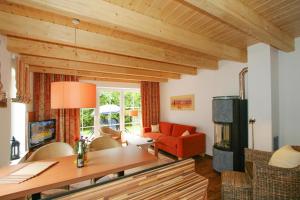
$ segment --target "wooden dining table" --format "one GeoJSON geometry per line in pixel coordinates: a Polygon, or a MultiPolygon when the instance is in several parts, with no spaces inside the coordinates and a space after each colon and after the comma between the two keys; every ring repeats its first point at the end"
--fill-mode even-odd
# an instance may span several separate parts
{"type": "MultiPolygon", "coordinates": [[[[155,156],[134,146],[128,146],[126,147],[121,147],[92,152],[87,153],[88,161],[83,168],[77,168],[75,160],[76,160],[76,155],[44,160],[47,161],[57,161],[58,163],[48,169],[35,177],[18,184],[0,184],[0,199],[15,199],[34,194],[51,189],[53,189],[91,179],[105,176],[111,174],[122,172],[129,169],[151,163],[157,160],[155,156]]],[[[27,165],[26,163],[15,165],[0,168],[0,177],[6,176],[15,171],[27,165]]]]}

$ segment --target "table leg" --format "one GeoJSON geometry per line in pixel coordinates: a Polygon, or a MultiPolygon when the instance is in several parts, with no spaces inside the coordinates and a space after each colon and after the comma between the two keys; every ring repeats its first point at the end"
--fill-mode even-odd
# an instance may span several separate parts
{"type": "Polygon", "coordinates": [[[157,158],[158,156],[158,149],[156,145],[154,143],[154,154],[157,158]]]}
{"type": "Polygon", "coordinates": [[[125,171],[121,171],[117,173],[118,178],[119,177],[124,176],[125,173],[123,172],[125,171]]]}
{"type": "Polygon", "coordinates": [[[32,194],[31,197],[32,200],[37,200],[41,199],[41,193],[34,193],[36,194],[32,194]]]}
{"type": "Polygon", "coordinates": [[[145,151],[148,152],[149,145],[148,144],[146,145],[140,145],[140,148],[145,151]]]}

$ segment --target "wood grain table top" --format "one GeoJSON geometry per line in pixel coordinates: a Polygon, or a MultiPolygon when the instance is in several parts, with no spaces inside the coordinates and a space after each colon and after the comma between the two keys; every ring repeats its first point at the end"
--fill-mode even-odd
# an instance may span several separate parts
{"type": "MultiPolygon", "coordinates": [[[[88,163],[82,168],[77,168],[76,163],[76,155],[51,159],[48,161],[58,161],[58,163],[41,174],[29,180],[19,184],[0,184],[0,199],[14,199],[35,193],[68,185],[89,179],[101,177],[110,174],[115,173],[150,163],[155,161],[158,159],[147,152],[140,149],[135,146],[130,146],[126,147],[114,148],[100,151],[90,152],[88,154],[88,163]]],[[[25,166],[27,164],[23,163],[17,165],[7,166],[0,168],[0,177],[5,176],[25,166]]]]}

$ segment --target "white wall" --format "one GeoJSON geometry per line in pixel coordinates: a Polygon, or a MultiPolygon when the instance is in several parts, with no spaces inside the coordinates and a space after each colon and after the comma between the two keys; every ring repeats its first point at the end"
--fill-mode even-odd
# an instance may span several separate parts
{"type": "Polygon", "coordinates": [[[198,70],[198,75],[194,76],[184,74],[180,80],[170,80],[169,82],[160,84],[161,112],[161,121],[165,121],[196,126],[198,131],[206,133],[206,153],[212,156],[212,147],[214,140],[214,128],[212,118],[212,97],[216,96],[237,95],[239,94],[239,78],[238,74],[245,65],[245,64],[236,62],[226,61],[220,61],[218,70],[198,70]],[[174,111],[170,110],[170,96],[185,95],[188,94],[195,94],[195,111],[174,111]]]}
{"type": "Polygon", "coordinates": [[[299,126],[300,116],[300,37],[295,39],[295,44],[296,50],[293,52],[287,53],[279,51],[279,114],[279,128],[280,132],[279,136],[280,146],[287,144],[296,144],[300,145],[300,130],[299,126]]]}
{"type": "MultiPolygon", "coordinates": [[[[0,138],[1,136],[0,143],[0,166],[6,165],[9,163],[10,147],[11,122],[10,124],[11,117],[11,105],[9,100],[7,108],[0,108],[0,138]]],[[[1,74],[1,80],[4,86],[5,92],[6,92],[8,97],[10,97],[11,73],[11,68],[10,64],[11,60],[11,55],[6,49],[6,37],[0,35],[0,52],[1,74]]]]}
{"type": "MultiPolygon", "coordinates": [[[[271,48],[271,55],[270,53],[271,59],[271,68],[272,66],[271,73],[271,93],[272,97],[271,101],[272,105],[272,136],[274,140],[275,137],[279,138],[279,132],[280,132],[279,128],[280,124],[279,117],[279,63],[278,50],[273,48],[271,48]]],[[[275,144],[273,140],[273,143],[273,150],[277,150],[279,144],[275,144]]]]}
{"type": "MultiPolygon", "coordinates": [[[[15,98],[16,94],[15,83],[15,78],[13,78],[12,73],[16,63],[13,58],[12,53],[8,52],[6,48],[6,36],[0,35],[0,52],[1,74],[2,75],[1,79],[8,97],[8,108],[0,108],[0,162],[0,166],[9,164],[10,154],[10,142],[11,136],[15,136],[18,141],[20,141],[21,153],[23,153],[27,150],[28,126],[28,111],[32,111],[32,103],[26,105],[18,103],[11,103],[11,98],[15,98]]],[[[33,79],[31,74],[30,85],[31,95],[33,90],[33,79]]]]}
{"type": "Polygon", "coordinates": [[[25,128],[28,126],[26,107],[26,105],[22,103],[18,103],[12,102],[11,105],[11,136],[14,136],[20,143],[20,153],[23,154],[27,149],[27,138],[28,136],[26,132],[29,129],[25,128]]]}
{"type": "MultiPolygon", "coordinates": [[[[254,131],[255,137],[255,149],[273,151],[273,137],[279,136],[279,147],[288,144],[300,145],[300,133],[298,125],[300,118],[300,38],[296,38],[295,43],[296,51],[287,53],[276,50],[268,45],[260,43],[248,47],[248,64],[249,71],[247,77],[247,82],[246,93],[249,105],[249,117],[254,117],[256,120],[254,131]]],[[[188,124],[196,126],[198,131],[202,131],[206,133],[207,138],[206,143],[207,147],[206,152],[210,156],[214,139],[214,134],[211,109],[212,96],[231,95],[238,95],[238,73],[246,64],[221,60],[219,70],[198,70],[198,76],[193,76],[183,75],[181,80],[171,80],[166,83],[161,83],[161,120],[184,124],[188,124]],[[195,111],[170,111],[170,96],[183,95],[186,94],[195,94],[195,98],[196,104],[195,111]]],[[[249,145],[251,148],[251,129],[249,129],[249,145]]]]}
{"type": "MultiPolygon", "coordinates": [[[[261,43],[248,47],[248,101],[248,112],[249,118],[255,118],[256,122],[254,126],[254,148],[267,151],[271,151],[273,147],[272,142],[273,135],[272,134],[272,76],[271,76],[273,67],[272,65],[271,52],[271,46],[261,43]]],[[[249,141],[250,147],[252,146],[251,129],[249,127],[249,141]]],[[[275,63],[275,58],[273,59],[274,63],[275,63]]],[[[275,78],[275,72],[274,75],[275,78]]]]}
{"type": "MultiPolygon", "coordinates": [[[[20,152],[22,156],[28,149],[28,112],[33,110],[33,105],[32,101],[28,104],[18,103],[12,102],[11,105],[11,136],[14,136],[20,143],[20,152]]],[[[11,98],[15,98],[17,90],[16,85],[16,59],[12,59],[11,62],[12,72],[11,89],[12,93],[11,94],[11,98]]],[[[34,74],[30,73],[30,92],[32,96],[33,88],[33,75],[34,74]]],[[[17,54],[13,57],[16,58],[17,54]]]]}

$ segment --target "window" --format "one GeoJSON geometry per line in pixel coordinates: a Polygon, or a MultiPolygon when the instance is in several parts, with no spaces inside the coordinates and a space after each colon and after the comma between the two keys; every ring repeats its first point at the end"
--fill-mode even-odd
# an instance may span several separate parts
{"type": "Polygon", "coordinates": [[[100,100],[100,106],[99,110],[100,116],[100,126],[107,126],[111,128],[116,130],[120,130],[120,113],[121,109],[120,102],[120,92],[118,91],[104,91],[102,92],[101,92],[99,100],[100,100]]]}
{"type": "Polygon", "coordinates": [[[98,132],[99,127],[107,126],[115,130],[120,130],[125,132],[139,135],[141,132],[141,98],[139,89],[119,89],[101,88],[97,88],[98,100],[97,105],[97,109],[80,109],[80,128],[81,136],[88,137],[93,137],[94,132],[98,132]]]}
{"type": "Polygon", "coordinates": [[[129,133],[137,134],[141,133],[141,99],[140,92],[138,92],[126,91],[125,93],[124,91],[124,95],[125,101],[124,99],[125,105],[125,131],[129,133]]]}
{"type": "Polygon", "coordinates": [[[81,110],[80,108],[80,132],[81,136],[90,138],[91,137],[93,136],[94,132],[94,111],[95,109],[86,108],[82,108],[81,110]]]}

